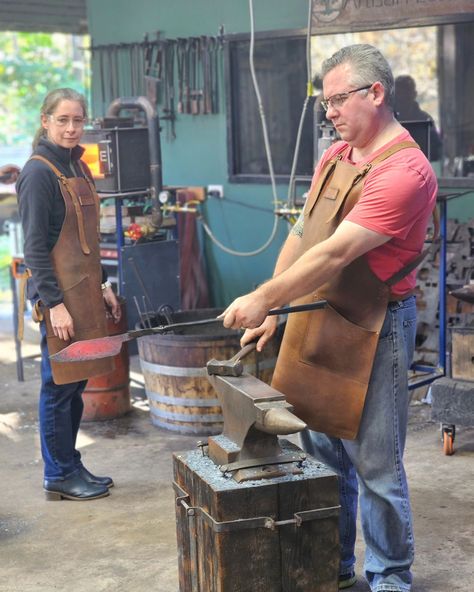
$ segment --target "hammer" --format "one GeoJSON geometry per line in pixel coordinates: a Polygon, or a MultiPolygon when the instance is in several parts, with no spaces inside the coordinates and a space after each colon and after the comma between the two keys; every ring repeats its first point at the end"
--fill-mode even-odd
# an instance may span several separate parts
{"type": "MultiPolygon", "coordinates": [[[[245,346],[231,358],[228,360],[220,360],[212,359],[207,362],[207,371],[209,375],[229,376],[238,377],[242,375],[243,369],[242,359],[255,349],[256,345],[256,340],[249,343],[245,346]]],[[[320,300],[311,303],[284,307],[271,310],[266,314],[271,315],[287,314],[297,312],[320,309],[327,306],[327,300],[320,300]]]]}
{"type": "Polygon", "coordinates": [[[256,346],[256,340],[246,345],[229,360],[220,360],[212,359],[208,361],[206,365],[208,374],[211,375],[230,376],[237,377],[241,376],[243,372],[243,365],[241,361],[244,357],[254,350],[256,346]]]}

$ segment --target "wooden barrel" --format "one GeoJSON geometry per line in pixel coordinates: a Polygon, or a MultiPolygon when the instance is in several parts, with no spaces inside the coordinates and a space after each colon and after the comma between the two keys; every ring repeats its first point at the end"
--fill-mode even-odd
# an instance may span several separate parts
{"type": "MultiPolygon", "coordinates": [[[[83,395],[84,407],[82,421],[95,421],[113,419],[123,416],[131,410],[129,380],[129,359],[127,343],[124,343],[120,352],[114,357],[115,369],[106,375],[89,378],[83,395]]],[[[127,324],[125,300],[119,297],[122,315],[120,322],[115,324],[111,318],[107,320],[108,335],[113,335],[127,332],[127,324]]]]}
{"type": "MultiPolygon", "coordinates": [[[[182,329],[169,334],[158,334],[139,338],[138,343],[139,357],[149,404],[152,423],[159,427],[185,434],[208,435],[217,434],[222,431],[223,423],[222,411],[215,391],[207,379],[206,363],[213,358],[220,360],[229,359],[240,350],[240,332],[226,329],[218,323],[182,329]]],[[[279,340],[275,338],[262,353],[255,352],[246,357],[244,361],[245,372],[250,373],[270,383],[278,352],[279,340]]],[[[185,322],[214,317],[220,313],[221,309],[201,309],[174,313],[172,317],[172,322],[185,322]]]]}

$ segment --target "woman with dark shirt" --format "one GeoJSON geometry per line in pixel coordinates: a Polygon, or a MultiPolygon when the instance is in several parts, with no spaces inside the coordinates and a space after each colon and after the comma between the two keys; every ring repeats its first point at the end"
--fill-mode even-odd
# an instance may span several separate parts
{"type": "Polygon", "coordinates": [[[84,150],[79,145],[87,115],[86,102],[82,95],[71,89],[56,89],[46,96],[41,111],[41,125],[34,139],[32,156],[22,170],[17,185],[19,208],[24,234],[24,261],[31,274],[28,283],[28,296],[32,301],[40,323],[42,360],[41,367],[42,380],[39,404],[41,447],[44,464],[44,488],[47,499],[87,500],[107,496],[114,481],[109,477],[98,477],[89,472],[81,462],[81,454],[76,448],[76,440],[83,409],[82,393],[89,377],[111,371],[110,360],[104,365],[97,363],[59,364],[50,362],[49,355],[68,345],[71,340],[106,335],[106,305],[117,323],[120,317],[120,308],[116,297],[100,265],[98,230],[98,199],[87,166],[80,160],[84,150]]]}

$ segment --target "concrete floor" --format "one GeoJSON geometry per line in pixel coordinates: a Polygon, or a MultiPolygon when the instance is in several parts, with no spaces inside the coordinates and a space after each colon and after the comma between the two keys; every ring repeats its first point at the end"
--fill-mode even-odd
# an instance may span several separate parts
{"type": "MultiPolygon", "coordinates": [[[[14,348],[8,321],[0,320],[0,481],[3,485],[0,501],[0,592],[48,592],[55,590],[74,592],[178,592],[178,582],[171,452],[194,448],[197,437],[179,435],[156,428],[151,424],[144,392],[135,382],[132,390],[133,410],[127,417],[98,423],[83,423],[80,433],[80,447],[86,465],[95,473],[112,475],[116,484],[108,498],[82,503],[64,501],[60,503],[46,502],[42,490],[42,463],[39,445],[37,414],[37,395],[39,387],[38,362],[25,361],[25,382],[17,383],[14,348]]],[[[417,549],[414,592],[467,592],[474,588],[474,429],[459,429],[456,439],[456,454],[452,457],[443,456],[438,425],[429,420],[429,406],[416,402],[411,405],[410,422],[406,459],[413,503],[417,549]]],[[[363,579],[350,589],[357,592],[369,591],[363,579]]],[[[363,554],[362,540],[358,544],[358,570],[360,574],[363,554]]],[[[38,347],[27,342],[24,353],[36,352],[38,347]]],[[[134,357],[131,368],[138,371],[138,360],[134,357]]],[[[35,342],[35,336],[30,328],[30,342],[35,342]]]]}

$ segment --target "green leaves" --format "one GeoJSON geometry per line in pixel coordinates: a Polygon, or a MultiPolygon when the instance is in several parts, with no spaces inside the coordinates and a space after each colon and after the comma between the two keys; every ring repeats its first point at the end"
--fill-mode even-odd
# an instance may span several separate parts
{"type": "MultiPolygon", "coordinates": [[[[55,88],[67,86],[84,93],[90,86],[88,60],[88,54],[78,48],[78,38],[71,35],[17,32],[2,32],[0,36],[0,95],[2,99],[0,103],[0,144],[9,145],[30,143],[39,125],[40,108],[45,95],[55,88]]],[[[79,38],[82,45],[88,45],[88,39],[79,38]]]]}

